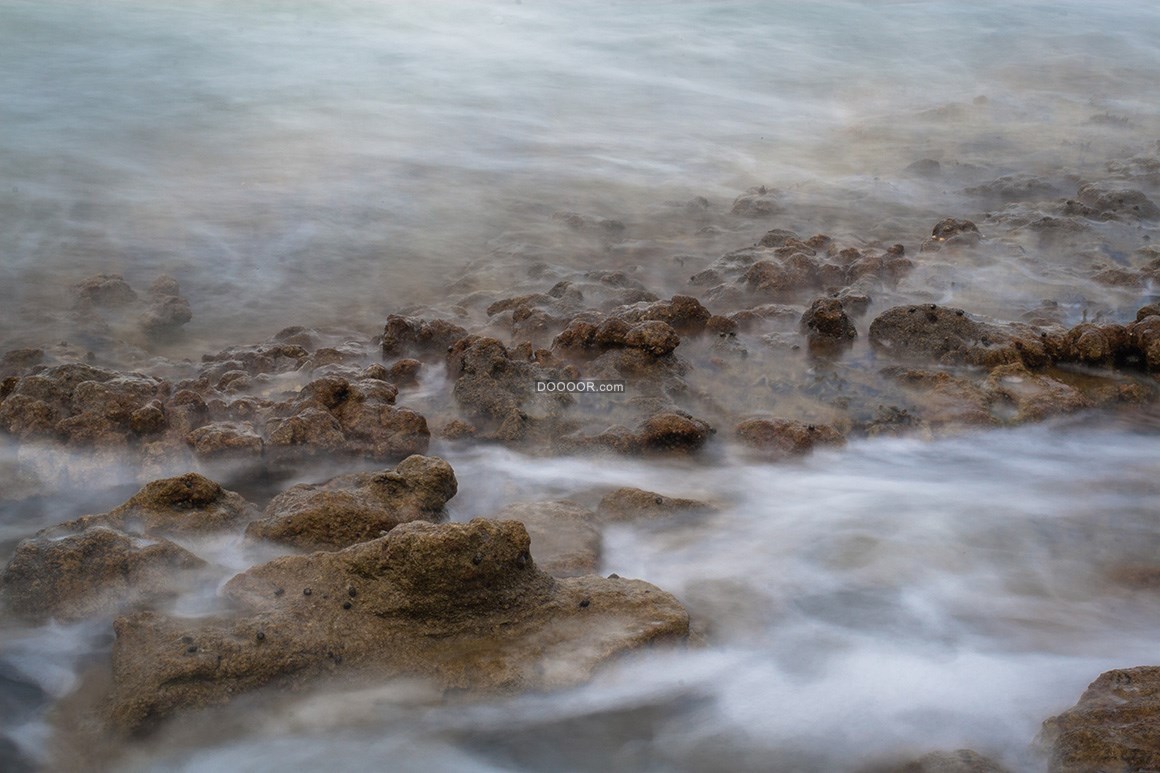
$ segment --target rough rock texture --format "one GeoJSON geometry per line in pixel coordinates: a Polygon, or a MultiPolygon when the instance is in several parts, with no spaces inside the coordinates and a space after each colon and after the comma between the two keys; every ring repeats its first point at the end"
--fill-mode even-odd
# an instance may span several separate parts
{"type": "Polygon", "coordinates": [[[552,351],[564,354],[597,353],[617,348],[637,349],[654,357],[662,357],[672,352],[680,343],[680,336],[668,323],[657,320],[649,320],[631,323],[620,317],[610,317],[597,324],[582,318],[575,319],[552,342],[552,351]]]}
{"type": "Polygon", "coordinates": [[[413,410],[393,406],[398,390],[392,385],[375,378],[349,380],[336,376],[326,376],[306,384],[294,400],[279,406],[277,416],[267,423],[267,449],[278,454],[309,457],[340,452],[378,460],[399,458],[426,452],[431,436],[425,418],[413,410]]]}
{"type": "Polygon", "coordinates": [[[152,336],[159,336],[173,333],[190,321],[193,317],[189,302],[185,298],[175,295],[163,295],[154,299],[147,310],[143,313],[139,319],[140,326],[145,333],[152,336]]]}
{"type": "Polygon", "coordinates": [[[763,186],[758,186],[747,190],[745,194],[740,195],[734,200],[731,211],[735,215],[750,218],[762,218],[771,216],[782,210],[778,197],[778,192],[763,186]]]}
{"type": "Polygon", "coordinates": [[[341,475],[321,484],[299,484],[275,497],[268,506],[262,519],[249,524],[245,532],[248,537],[273,541],[308,550],[336,550],[377,538],[404,522],[419,520],[438,522],[446,519],[445,503],[457,493],[457,482],[450,465],[438,458],[413,455],[402,461],[391,471],[372,472],[341,475]]]}
{"type": "Polygon", "coordinates": [[[844,436],[833,427],[823,424],[807,424],[796,420],[753,418],[739,423],[735,429],[735,434],[744,444],[761,453],[776,458],[805,455],[818,446],[842,446],[846,442],[844,436]]]}
{"type": "Polygon", "coordinates": [[[636,488],[622,487],[604,496],[598,507],[598,514],[602,520],[615,522],[641,519],[658,518],[705,512],[713,509],[711,505],[697,500],[664,496],[657,493],[636,488]]]}
{"type": "Polygon", "coordinates": [[[446,320],[426,320],[392,314],[388,316],[381,343],[381,349],[384,360],[390,360],[411,355],[420,357],[429,356],[444,356],[452,344],[468,335],[467,330],[446,320]]]}
{"type": "Polygon", "coordinates": [[[923,243],[922,251],[936,251],[945,246],[970,246],[978,243],[981,235],[975,223],[968,220],[959,220],[952,218],[948,218],[941,221],[934,226],[930,238],[923,243]]]}
{"type": "Polygon", "coordinates": [[[1054,773],[1122,773],[1160,769],[1160,666],[1143,666],[1105,672],[1089,685],[1074,707],[1044,723],[1040,739],[1050,753],[1049,772],[1054,773]]]}
{"type": "Polygon", "coordinates": [[[1015,414],[1011,419],[1016,422],[1038,421],[1053,415],[1067,413],[1091,407],[1093,402],[1075,388],[1049,377],[1032,373],[1019,363],[994,368],[986,381],[986,388],[992,400],[1001,400],[1014,409],[1015,414]]]}
{"type": "Polygon", "coordinates": [[[836,298],[819,298],[814,301],[801,318],[800,325],[802,331],[811,342],[831,342],[838,343],[852,341],[857,335],[856,328],[845,311],[842,301],[836,298]]]}
{"type": "Polygon", "coordinates": [[[681,452],[692,452],[700,449],[714,432],[713,428],[706,422],[680,412],[663,412],[655,415],[644,421],[638,429],[639,446],[648,451],[681,452]]]}
{"type": "Polygon", "coordinates": [[[1160,218],[1160,208],[1139,190],[1104,186],[1096,184],[1087,184],[1079,188],[1077,196],[1079,202],[1085,210],[1076,213],[1108,219],[1145,219],[1150,220],[1160,218]]]}
{"type": "Polygon", "coordinates": [[[42,531],[42,535],[59,535],[99,526],[107,526],[127,533],[151,536],[168,534],[177,535],[239,529],[248,521],[257,516],[257,510],[240,495],[222,488],[219,484],[197,473],[188,473],[181,476],[153,481],[147,484],[122,505],[105,514],[87,515],[42,531]]]}
{"type": "Polygon", "coordinates": [[[73,445],[86,446],[98,445],[111,446],[123,445],[136,436],[134,414],[161,396],[165,388],[164,382],[139,374],[122,374],[81,364],[67,364],[49,368],[18,378],[5,387],[6,393],[0,403],[0,428],[22,440],[42,438],[63,440],[73,445]]]}
{"type": "Polygon", "coordinates": [[[224,590],[244,611],[236,620],[175,619],[147,613],[117,619],[113,661],[112,726],[123,731],[139,730],[179,709],[225,702],[236,694],[268,684],[289,686],[335,670],[376,679],[404,673],[426,677],[445,687],[513,690],[571,685],[586,679],[594,668],[616,654],[660,641],[682,642],[688,634],[688,614],[672,596],[642,581],[588,577],[557,580],[537,568],[529,552],[529,537],[521,523],[475,520],[467,524],[404,523],[382,538],[337,552],[280,558],[236,576],[224,590]]]}
{"type": "Polygon", "coordinates": [[[74,291],[78,304],[88,304],[104,307],[115,307],[127,305],[137,300],[137,294],[125,281],[120,274],[103,274],[89,277],[76,285],[74,291]]]}
{"type": "Polygon", "coordinates": [[[512,504],[489,518],[500,521],[519,521],[527,529],[539,568],[553,576],[562,577],[596,573],[601,553],[601,534],[594,524],[595,514],[582,506],[566,501],[545,501],[512,504]]]}
{"type": "Polygon", "coordinates": [[[1039,336],[1025,329],[1012,326],[1008,329],[995,325],[974,320],[961,309],[926,304],[895,307],[884,312],[871,323],[869,334],[870,341],[877,349],[900,359],[929,359],[945,364],[966,364],[990,367],[997,365],[1022,361],[1033,367],[1045,364],[1048,359],[1039,336]]]}
{"type": "Polygon", "coordinates": [[[180,586],[177,571],[195,569],[205,564],[202,560],[168,540],[136,538],[105,527],[96,527],[64,538],[38,537],[22,541],[0,578],[0,593],[7,609],[21,617],[37,620],[52,618],[72,620],[113,611],[124,606],[174,594],[180,586]]]}

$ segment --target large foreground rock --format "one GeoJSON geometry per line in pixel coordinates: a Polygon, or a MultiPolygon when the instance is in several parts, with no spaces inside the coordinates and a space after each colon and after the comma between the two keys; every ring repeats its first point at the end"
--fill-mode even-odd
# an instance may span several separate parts
{"type": "Polygon", "coordinates": [[[1090,684],[1074,707],[1044,723],[1041,738],[1050,751],[1049,772],[1054,773],[1118,773],[1130,771],[1160,770],[1160,666],[1146,666],[1105,672],[1090,684]]]}
{"type": "Polygon", "coordinates": [[[180,572],[204,566],[203,561],[182,548],[164,539],[146,540],[129,536],[105,527],[96,527],[75,535],[57,539],[42,537],[23,540],[0,578],[0,597],[9,612],[26,619],[41,620],[52,618],[71,620],[114,611],[128,604],[149,601],[173,595],[180,590],[180,572]]]}
{"type": "Polygon", "coordinates": [[[412,455],[391,470],[341,475],[321,484],[299,484],[275,497],[266,509],[264,518],[250,524],[245,531],[248,537],[269,540],[309,550],[335,550],[377,538],[402,523],[417,520],[439,522],[446,519],[445,503],[457,493],[457,482],[450,464],[439,458],[412,455]]]}
{"type": "Polygon", "coordinates": [[[688,634],[688,615],[674,597],[643,581],[589,577],[556,580],[536,567],[529,552],[529,537],[522,524],[477,519],[467,524],[404,523],[382,538],[337,552],[279,558],[234,577],[224,590],[244,611],[240,619],[176,619],[145,612],[116,620],[111,723],[122,731],[138,730],[178,709],[225,702],[235,695],[265,685],[290,686],[337,670],[363,679],[405,674],[424,676],[445,687],[514,690],[570,685],[586,679],[592,670],[613,655],[659,641],[682,641],[688,634]]]}

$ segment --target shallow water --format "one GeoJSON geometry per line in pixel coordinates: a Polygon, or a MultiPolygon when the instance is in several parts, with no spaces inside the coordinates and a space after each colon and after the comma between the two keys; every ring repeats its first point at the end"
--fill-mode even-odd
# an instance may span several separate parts
{"type": "MultiPolygon", "coordinates": [[[[138,355],[190,356],[262,338],[286,325],[334,325],[368,334],[402,306],[445,304],[449,283],[466,275],[484,292],[508,293],[533,265],[625,268],[661,295],[688,289],[687,276],[776,226],[858,242],[917,245],[939,218],[1040,213],[1036,199],[973,189],[1008,174],[1031,175],[1044,200],[1073,196],[1080,183],[1156,149],[1160,128],[1160,11],[1152,3],[752,2],[287,2],[0,0],[0,351],[64,338],[111,358],[69,318],[69,286],[91,273],[120,273],[139,290],[164,271],[179,279],[196,315],[183,339],[138,355]],[[733,196],[763,183],[783,191],[784,213],[747,226],[727,219],[733,196]],[[624,232],[568,230],[558,212],[621,221],[624,232]],[[941,162],[936,177],[906,169],[922,158],[941,162]]],[[[972,747],[1023,771],[1043,766],[1029,746],[1043,719],[1071,705],[1101,670],[1155,662],[1160,597],[1116,579],[1124,569],[1153,569],[1160,541],[1160,432],[1153,417],[1128,413],[940,440],[874,439],[787,465],[753,465],[723,446],[717,456],[686,463],[531,458],[493,448],[432,447],[452,463],[461,485],[451,513],[461,521],[521,500],[575,498],[592,505],[603,489],[627,484],[717,502],[714,516],[607,529],[602,571],[643,578],[681,597],[704,646],[628,659],[574,691],[448,704],[411,683],[242,701],[243,708],[210,713],[124,752],[121,768],[193,771],[323,767],[416,770],[840,770],[940,749],[972,747]]],[[[1060,304],[1062,321],[1129,314],[1154,290],[1095,285],[1084,271],[1096,259],[1124,264],[1154,237],[1155,223],[1097,222],[1065,244],[1006,234],[984,259],[929,258],[877,307],[910,300],[949,302],[1011,320],[1046,297],[1060,304]]],[[[20,699],[0,705],[0,726],[30,759],[48,758],[50,702],[67,695],[110,645],[106,624],[0,629],[0,676],[20,699]]],[[[61,456],[43,464],[41,482],[16,477],[16,450],[0,448],[0,559],[33,530],[120,503],[133,489],[134,471],[79,490],[68,485],[61,456]]],[[[247,564],[237,542],[197,544],[224,580],[247,564]]],[[[1156,170],[1130,166],[1112,176],[1159,200],[1156,170]]],[[[212,582],[177,603],[193,614],[212,602],[212,582]]],[[[241,480],[230,486],[267,494],[273,482],[241,480]]],[[[316,480],[334,471],[302,469],[294,479],[316,480]]]]}

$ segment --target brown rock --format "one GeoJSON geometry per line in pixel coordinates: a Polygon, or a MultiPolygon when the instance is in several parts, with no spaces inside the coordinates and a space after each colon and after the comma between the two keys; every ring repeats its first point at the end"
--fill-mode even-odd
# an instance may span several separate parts
{"type": "Polygon", "coordinates": [[[713,509],[711,505],[697,500],[669,497],[657,493],[629,487],[624,487],[611,492],[603,497],[598,508],[598,514],[602,520],[614,522],[667,517],[707,512],[713,509]]]}
{"type": "Polygon", "coordinates": [[[530,540],[522,524],[477,519],[467,524],[405,523],[379,539],[336,552],[279,558],[234,577],[224,590],[244,611],[242,620],[179,620],[146,613],[117,619],[113,661],[112,726],[123,731],[137,731],[179,709],[229,701],[234,695],[269,684],[292,686],[335,671],[377,679],[406,674],[421,676],[447,688],[519,690],[571,685],[586,679],[594,668],[616,654],[660,641],[682,641],[688,634],[688,615],[671,595],[640,581],[587,577],[556,580],[537,568],[529,552],[530,540]]]}
{"type": "Polygon", "coordinates": [[[1123,188],[1102,186],[1097,184],[1088,184],[1080,187],[1078,194],[1079,202],[1097,214],[1107,217],[1130,219],[1145,219],[1150,220],[1160,218],[1160,209],[1145,194],[1138,190],[1123,188]]]}
{"type": "Polygon", "coordinates": [[[1142,771],[1160,769],[1160,667],[1143,666],[1106,672],[1092,682],[1073,708],[1044,722],[1040,739],[1050,752],[1049,771],[1053,773],[1094,773],[1106,771],[1142,771]]]}
{"type": "Polygon", "coordinates": [[[153,336],[160,336],[174,333],[191,320],[193,316],[189,302],[184,298],[174,295],[166,295],[155,298],[148,310],[141,315],[139,322],[141,329],[147,334],[153,336]]]}
{"type": "Polygon", "coordinates": [[[264,450],[264,441],[249,422],[216,422],[199,427],[187,434],[186,440],[198,457],[203,459],[226,458],[260,458],[264,450]]]}
{"type": "Polygon", "coordinates": [[[823,424],[807,424],[796,420],[755,418],[741,422],[735,429],[736,437],[749,447],[774,458],[783,458],[808,454],[817,446],[845,446],[845,437],[833,427],[823,424]]]}
{"type": "Polygon", "coordinates": [[[77,284],[74,288],[75,295],[79,303],[97,306],[112,307],[125,306],[137,300],[137,295],[119,274],[103,274],[90,277],[77,284]]]}
{"type": "Polygon", "coordinates": [[[758,186],[747,190],[745,194],[740,195],[734,200],[731,211],[735,215],[750,218],[761,218],[771,216],[781,211],[781,206],[778,197],[778,192],[763,186],[758,186]]]}
{"type": "Polygon", "coordinates": [[[800,323],[801,330],[811,339],[823,339],[837,342],[851,341],[858,335],[855,326],[845,312],[842,302],[835,298],[817,298],[801,318],[800,323]]]}
{"type": "Polygon", "coordinates": [[[34,620],[53,618],[73,620],[114,611],[127,605],[144,602],[175,594],[179,588],[179,579],[174,572],[199,568],[204,562],[184,549],[164,539],[146,541],[104,527],[96,527],[62,538],[39,537],[22,541],[0,578],[0,594],[11,613],[34,620]]]}
{"type": "Polygon", "coordinates": [[[151,481],[122,505],[105,514],[86,515],[43,531],[41,535],[52,536],[104,525],[126,533],[150,536],[189,534],[238,529],[257,514],[257,510],[240,495],[222,488],[219,484],[197,473],[188,473],[182,476],[151,481]]]}
{"type": "Polygon", "coordinates": [[[679,412],[665,412],[654,415],[642,423],[638,430],[639,446],[645,450],[686,453],[699,450],[706,442],[714,430],[707,422],[679,412]]]}
{"type": "Polygon", "coordinates": [[[381,346],[383,360],[392,359],[409,355],[424,356],[444,356],[452,344],[468,335],[465,329],[446,320],[427,320],[397,315],[390,315],[385,326],[381,346]]]}
{"type": "Polygon", "coordinates": [[[1032,366],[1045,365],[1042,345],[1028,329],[1013,327],[1006,329],[997,325],[976,321],[960,309],[941,307],[935,304],[894,307],[881,314],[871,323],[869,334],[871,344],[879,350],[899,359],[930,359],[943,364],[968,364],[988,367],[1023,361],[1032,366]]]}
{"type": "Polygon", "coordinates": [[[321,484],[299,484],[274,498],[267,507],[263,518],[249,524],[245,532],[249,538],[263,539],[307,550],[336,550],[380,537],[402,523],[417,520],[439,522],[446,519],[445,503],[457,493],[457,482],[450,466],[440,458],[415,455],[402,461],[391,471],[345,474],[321,484]]]}

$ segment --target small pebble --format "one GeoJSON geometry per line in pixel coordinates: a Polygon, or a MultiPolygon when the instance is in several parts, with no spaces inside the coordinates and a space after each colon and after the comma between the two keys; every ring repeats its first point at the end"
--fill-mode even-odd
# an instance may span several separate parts
{"type": "Polygon", "coordinates": [[[473,556],[472,561],[473,565],[478,565],[482,563],[482,555],[477,553],[473,556]]]}
{"type": "Polygon", "coordinates": [[[259,641],[264,641],[266,637],[265,633],[262,631],[257,631],[256,635],[256,639],[259,641]]]}
{"type": "Polygon", "coordinates": [[[306,588],[302,591],[304,596],[308,596],[312,595],[312,589],[310,588],[306,588]]]}
{"type": "Polygon", "coordinates": [[[349,601],[345,601],[342,605],[344,609],[348,610],[352,608],[352,603],[349,601]]]}
{"type": "Polygon", "coordinates": [[[590,599],[586,598],[582,600],[579,603],[580,608],[587,608],[590,604],[590,599]]]}
{"type": "Polygon", "coordinates": [[[358,593],[357,589],[353,586],[348,586],[347,592],[350,597],[356,597],[358,593]]]}
{"type": "Polygon", "coordinates": [[[284,589],[280,587],[279,587],[274,590],[274,594],[277,598],[278,597],[282,596],[284,593],[284,589]]]}
{"type": "Polygon", "coordinates": [[[195,645],[189,645],[186,649],[187,653],[195,653],[198,651],[198,647],[195,645]]]}

